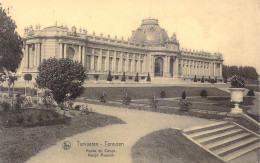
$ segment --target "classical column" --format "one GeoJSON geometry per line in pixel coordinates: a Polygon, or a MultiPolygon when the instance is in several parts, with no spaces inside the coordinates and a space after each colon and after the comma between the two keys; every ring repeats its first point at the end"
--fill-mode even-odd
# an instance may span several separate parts
{"type": "Polygon", "coordinates": [[[151,56],[150,65],[151,63],[151,74],[152,72],[154,77],[154,56],[151,56]]]}
{"type": "Polygon", "coordinates": [[[213,63],[213,75],[215,78],[216,74],[216,63],[213,63]]]}
{"type": "Polygon", "coordinates": [[[141,69],[142,71],[141,64],[141,54],[139,54],[139,59],[138,63],[139,61],[138,68],[139,71],[137,72],[142,73],[141,69]]]}
{"type": "Polygon", "coordinates": [[[132,71],[131,72],[135,73],[135,54],[133,54],[132,61],[132,71]]]}
{"type": "Polygon", "coordinates": [[[144,55],[143,64],[143,72],[147,72],[147,55],[144,55]]]}
{"type": "Polygon", "coordinates": [[[119,54],[120,56],[119,57],[119,61],[118,72],[122,72],[123,68],[123,54],[120,50],[119,54]]]}
{"type": "Polygon", "coordinates": [[[180,70],[178,70],[179,66],[179,60],[176,56],[176,58],[174,62],[174,68],[173,66],[174,76],[176,76],[177,77],[179,73],[178,71],[180,70]]]}
{"type": "Polygon", "coordinates": [[[192,62],[192,76],[196,75],[195,74],[195,71],[194,73],[195,69],[195,63],[193,59],[192,62]]]}
{"type": "Polygon", "coordinates": [[[24,67],[27,68],[28,68],[28,46],[26,43],[25,47],[25,51],[24,62],[24,67]]]}
{"type": "Polygon", "coordinates": [[[220,63],[220,67],[219,74],[220,78],[222,78],[222,63],[220,63]]]}
{"type": "Polygon", "coordinates": [[[34,46],[35,47],[34,51],[33,62],[33,66],[34,68],[38,66],[36,65],[37,63],[36,64],[37,60],[37,57],[38,53],[37,55],[38,51],[38,43],[35,43],[34,46]]]}
{"type": "Polygon", "coordinates": [[[99,71],[102,71],[102,49],[99,50],[98,63],[98,67],[97,67],[99,71]]]}
{"type": "Polygon", "coordinates": [[[109,71],[109,52],[107,52],[105,60],[105,71],[109,71]]]}
{"type": "Polygon", "coordinates": [[[38,52],[37,61],[37,67],[40,65],[41,61],[41,43],[39,43],[38,46],[38,50],[37,54],[38,52]]]}
{"type": "Polygon", "coordinates": [[[67,58],[67,44],[64,44],[64,53],[63,58],[67,58]]]}
{"type": "Polygon", "coordinates": [[[192,60],[190,60],[189,63],[189,76],[193,75],[192,74],[192,60]]]}
{"type": "Polygon", "coordinates": [[[83,46],[79,45],[78,56],[78,62],[82,63],[82,47],[83,46]]]}
{"type": "Polygon", "coordinates": [[[167,73],[167,57],[166,55],[163,59],[163,76],[165,77],[167,73]]]}
{"type": "Polygon", "coordinates": [[[94,71],[95,63],[95,59],[94,61],[95,56],[94,52],[94,48],[92,48],[91,59],[91,65],[90,63],[91,67],[91,70],[94,71]]]}
{"type": "Polygon", "coordinates": [[[113,62],[112,66],[112,70],[113,72],[117,72],[116,67],[116,62],[117,58],[116,51],[114,51],[113,60],[112,64],[113,62]]]}
{"type": "Polygon", "coordinates": [[[82,64],[84,68],[85,66],[85,61],[86,63],[85,58],[85,46],[83,46],[82,49],[82,64]]]}
{"type": "Polygon", "coordinates": [[[130,72],[129,68],[128,70],[129,64],[129,53],[127,51],[126,55],[126,59],[125,68],[125,72],[130,72]]]}
{"type": "Polygon", "coordinates": [[[59,57],[62,58],[63,58],[63,44],[61,42],[59,45],[59,57]]]}

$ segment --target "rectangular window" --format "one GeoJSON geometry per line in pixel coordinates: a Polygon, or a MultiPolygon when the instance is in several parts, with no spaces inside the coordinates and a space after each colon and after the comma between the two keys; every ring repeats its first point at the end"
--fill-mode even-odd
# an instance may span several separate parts
{"type": "Polygon", "coordinates": [[[94,56],[94,70],[97,71],[97,68],[98,56],[94,56]]]}
{"type": "Polygon", "coordinates": [[[109,59],[109,71],[112,71],[112,66],[113,58],[111,56],[109,59]]]}
{"type": "Polygon", "coordinates": [[[102,57],[102,59],[101,70],[104,71],[105,69],[105,61],[106,57],[102,57]]]}
{"type": "Polygon", "coordinates": [[[128,71],[131,72],[132,72],[132,60],[130,58],[128,65],[128,71]]]}

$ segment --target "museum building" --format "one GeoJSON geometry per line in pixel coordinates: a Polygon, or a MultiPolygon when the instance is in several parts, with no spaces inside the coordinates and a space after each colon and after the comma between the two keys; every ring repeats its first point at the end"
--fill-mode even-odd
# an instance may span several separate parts
{"type": "Polygon", "coordinates": [[[102,33],[98,36],[94,31],[91,35],[84,29],[77,30],[75,26],[70,30],[65,26],[53,26],[42,29],[38,25],[34,30],[32,26],[25,29],[23,39],[25,44],[24,52],[24,56],[21,67],[22,73],[30,73],[36,76],[37,72],[37,68],[42,61],[51,57],[60,58],[67,58],[76,61],[81,62],[86,69],[88,76],[92,76],[98,74],[101,76],[107,76],[110,70],[111,74],[121,76],[125,72],[127,76],[135,76],[137,72],[141,76],[147,76],[149,71],[151,77],[166,78],[171,78],[192,79],[195,75],[199,78],[203,77],[208,78],[208,77],[222,79],[222,67],[223,61],[222,54],[218,53],[211,54],[207,52],[190,50],[184,49],[180,49],[180,44],[176,37],[175,32],[170,38],[166,30],[159,26],[157,19],[143,19],[140,27],[133,31],[131,36],[127,41],[123,37],[118,39],[116,35],[113,39],[110,35],[104,36],[102,33]]]}

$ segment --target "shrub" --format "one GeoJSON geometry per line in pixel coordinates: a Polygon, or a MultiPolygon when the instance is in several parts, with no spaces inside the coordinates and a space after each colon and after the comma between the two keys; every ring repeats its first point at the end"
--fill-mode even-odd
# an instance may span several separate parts
{"type": "Polygon", "coordinates": [[[46,109],[47,108],[53,108],[54,106],[54,101],[52,95],[49,91],[45,91],[43,96],[42,97],[42,102],[46,109]]]}
{"type": "Polygon", "coordinates": [[[194,81],[195,82],[197,82],[197,76],[195,74],[194,81]]]}
{"type": "Polygon", "coordinates": [[[249,97],[255,96],[255,94],[253,90],[254,89],[250,89],[247,94],[247,96],[251,96],[249,97]]]}
{"type": "Polygon", "coordinates": [[[107,95],[103,92],[103,93],[100,97],[100,102],[101,102],[105,103],[107,99],[107,95]]]}
{"type": "Polygon", "coordinates": [[[216,84],[217,82],[217,78],[216,76],[214,81],[215,81],[216,84]]]}
{"type": "Polygon", "coordinates": [[[108,79],[106,80],[111,82],[113,78],[111,74],[111,72],[110,70],[107,78],[108,79]]]}
{"type": "Polygon", "coordinates": [[[227,77],[224,78],[224,83],[227,83],[227,77]]]}
{"type": "Polygon", "coordinates": [[[154,96],[150,101],[150,107],[153,108],[157,108],[157,105],[158,101],[155,96],[154,94],[154,96]]]}
{"type": "Polygon", "coordinates": [[[151,78],[149,73],[148,71],[147,82],[151,82],[151,78]]]}
{"type": "Polygon", "coordinates": [[[119,78],[119,76],[117,74],[115,77],[115,80],[118,80],[119,78]]]}
{"type": "Polygon", "coordinates": [[[49,58],[41,63],[38,69],[39,72],[37,76],[36,81],[37,84],[40,89],[48,89],[50,90],[54,100],[56,101],[59,106],[61,104],[68,100],[74,99],[78,97],[84,93],[84,89],[83,84],[85,80],[86,76],[85,69],[81,63],[77,62],[75,62],[69,59],[65,59],[49,58]]]}
{"type": "Polygon", "coordinates": [[[47,114],[43,112],[44,113],[40,113],[38,116],[38,121],[42,124],[47,124],[50,118],[51,117],[47,114]]]}
{"type": "Polygon", "coordinates": [[[132,76],[128,76],[128,79],[131,80],[132,80],[132,76]]]}
{"type": "Polygon", "coordinates": [[[144,80],[145,78],[145,76],[141,76],[141,79],[144,80]]]}
{"type": "Polygon", "coordinates": [[[186,94],[184,90],[182,94],[182,99],[186,99],[186,94]]]}
{"type": "Polygon", "coordinates": [[[126,93],[123,97],[122,102],[124,105],[129,105],[131,102],[131,98],[132,97],[128,96],[127,91],[126,93]]]}
{"type": "Polygon", "coordinates": [[[24,118],[21,114],[21,116],[17,116],[16,121],[17,123],[22,124],[24,122],[24,118]]]}
{"type": "Polygon", "coordinates": [[[212,83],[210,84],[212,84],[216,83],[215,82],[214,78],[213,80],[212,78],[210,82],[212,83]]]}
{"type": "Polygon", "coordinates": [[[136,72],[135,82],[139,82],[138,72],[137,74],[136,72]]]}
{"type": "Polygon", "coordinates": [[[233,75],[235,76],[232,76],[231,81],[231,87],[234,88],[244,88],[245,86],[245,82],[244,78],[241,77],[237,75],[233,75]]]}
{"type": "Polygon", "coordinates": [[[204,81],[204,76],[202,76],[201,83],[204,83],[205,79],[204,81]]]}
{"type": "Polygon", "coordinates": [[[201,79],[199,78],[196,80],[201,81],[201,79]]]}
{"type": "Polygon", "coordinates": [[[77,111],[79,111],[81,109],[81,105],[77,105],[73,108],[77,111]]]}
{"type": "Polygon", "coordinates": [[[200,94],[201,97],[207,97],[207,91],[206,90],[202,90],[200,94]]]}
{"type": "Polygon", "coordinates": [[[10,110],[11,106],[8,102],[4,101],[0,104],[0,105],[4,112],[6,112],[10,110]]]}
{"type": "Polygon", "coordinates": [[[165,98],[166,97],[166,93],[163,91],[161,91],[160,96],[161,98],[165,98]]]}
{"type": "Polygon", "coordinates": [[[25,101],[26,100],[25,97],[24,97],[20,95],[22,94],[18,93],[15,98],[14,106],[16,110],[17,108],[17,110],[21,109],[21,108],[25,101]]]}
{"type": "Polygon", "coordinates": [[[99,75],[97,74],[95,74],[94,77],[96,80],[97,81],[98,81],[99,75]]]}
{"type": "Polygon", "coordinates": [[[122,77],[121,82],[125,82],[126,80],[125,72],[124,72],[122,77]]]}
{"type": "Polygon", "coordinates": [[[189,111],[189,107],[193,104],[191,102],[184,100],[180,100],[179,104],[178,102],[180,112],[181,111],[185,111],[185,112],[189,111]]]}

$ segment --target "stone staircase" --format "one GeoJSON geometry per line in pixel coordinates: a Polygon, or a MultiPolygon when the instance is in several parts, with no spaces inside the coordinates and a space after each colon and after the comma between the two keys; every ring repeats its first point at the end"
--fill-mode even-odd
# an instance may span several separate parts
{"type": "Polygon", "coordinates": [[[212,154],[225,162],[227,162],[236,158],[253,150],[260,148],[260,144],[259,143],[260,137],[256,134],[245,128],[235,123],[222,121],[220,122],[213,123],[182,130],[183,134],[189,139],[212,154]]]}

